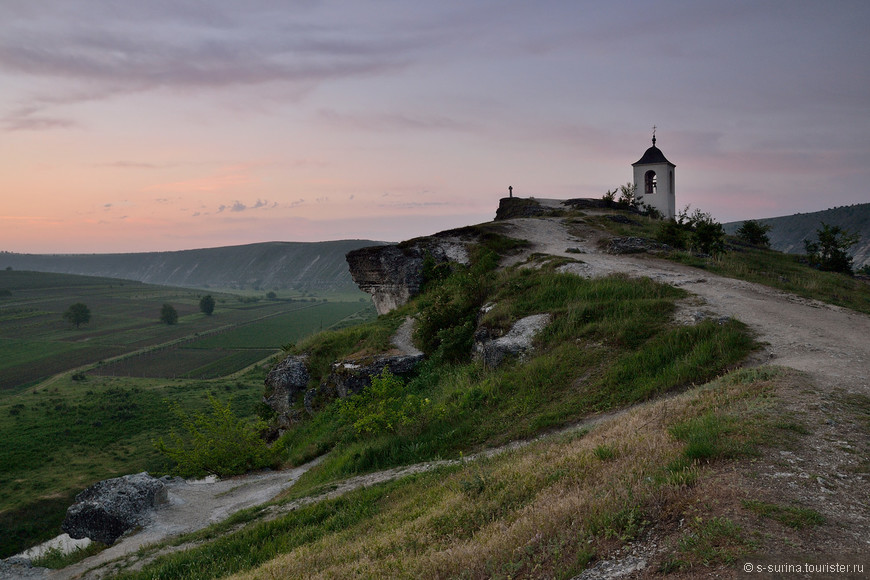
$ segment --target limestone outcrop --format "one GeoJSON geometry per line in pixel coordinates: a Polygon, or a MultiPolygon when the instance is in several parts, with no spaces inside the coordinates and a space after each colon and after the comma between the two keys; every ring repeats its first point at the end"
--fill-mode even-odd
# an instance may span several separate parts
{"type": "Polygon", "coordinates": [[[475,343],[473,349],[473,355],[482,360],[487,367],[495,368],[509,356],[517,356],[521,357],[531,350],[533,338],[550,322],[551,315],[547,313],[528,316],[516,321],[506,333],[500,336],[494,336],[494,331],[484,326],[479,327],[475,335],[475,343]]]}
{"type": "Polygon", "coordinates": [[[68,508],[66,517],[62,524],[62,529],[74,539],[88,538],[109,545],[113,544],[124,532],[148,522],[150,512],[157,506],[168,501],[165,482],[143,472],[98,482],[77,495],[75,503],[68,508]]]}
{"type": "Polygon", "coordinates": [[[306,364],[307,355],[289,355],[269,372],[264,382],[265,386],[265,393],[263,402],[276,412],[280,416],[288,413],[292,406],[293,400],[297,393],[304,392],[307,388],[311,377],[306,364]]]}
{"type": "Polygon", "coordinates": [[[637,237],[617,237],[609,240],[605,251],[609,254],[619,255],[637,253],[660,253],[669,251],[673,248],[665,244],[647,238],[637,237]]]}
{"type": "Polygon", "coordinates": [[[346,257],[352,278],[361,290],[371,294],[378,314],[385,314],[407,303],[411,298],[419,293],[424,281],[424,261],[429,257],[434,265],[452,262],[463,264],[469,263],[468,253],[462,240],[450,236],[421,238],[400,244],[366,247],[349,252],[346,257]]]}
{"type": "Polygon", "coordinates": [[[402,376],[410,374],[423,359],[425,355],[420,354],[401,354],[391,355],[385,354],[354,359],[347,359],[333,363],[331,372],[319,386],[306,392],[304,403],[306,410],[312,415],[326,403],[336,398],[342,398],[358,393],[371,384],[373,375],[378,375],[387,367],[393,375],[402,376]]]}

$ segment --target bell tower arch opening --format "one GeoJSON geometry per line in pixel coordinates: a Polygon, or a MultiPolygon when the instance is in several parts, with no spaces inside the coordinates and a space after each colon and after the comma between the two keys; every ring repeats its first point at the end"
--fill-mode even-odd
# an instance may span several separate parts
{"type": "Polygon", "coordinates": [[[655,194],[657,187],[657,180],[655,171],[650,170],[645,173],[644,178],[644,184],[645,182],[644,191],[645,194],[655,194]]]}

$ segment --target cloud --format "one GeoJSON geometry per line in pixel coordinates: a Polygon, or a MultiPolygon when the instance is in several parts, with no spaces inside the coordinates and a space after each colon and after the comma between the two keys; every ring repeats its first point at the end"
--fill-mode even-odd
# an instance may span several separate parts
{"type": "MultiPolygon", "coordinates": [[[[258,198],[253,204],[248,204],[244,203],[239,200],[234,200],[231,205],[221,204],[217,209],[216,213],[221,213],[228,210],[229,212],[239,213],[251,210],[258,210],[256,209],[267,210],[277,208],[279,204],[276,202],[272,202],[258,198]]],[[[201,215],[198,211],[196,215],[201,215]]]]}
{"type": "Polygon", "coordinates": [[[320,120],[335,127],[346,128],[367,132],[372,131],[427,131],[440,130],[469,132],[479,129],[475,123],[464,122],[442,115],[423,114],[389,113],[364,114],[360,113],[343,113],[330,109],[321,109],[318,114],[320,120]]]}
{"type": "Polygon", "coordinates": [[[42,114],[42,107],[31,106],[20,108],[4,116],[0,122],[3,131],[11,132],[14,131],[41,131],[62,128],[64,129],[74,127],[77,125],[74,121],[54,116],[46,115],[42,114]]]}
{"type": "MultiPolygon", "coordinates": [[[[324,15],[310,14],[282,4],[255,3],[240,12],[234,3],[209,2],[199,10],[173,2],[121,3],[108,10],[102,1],[77,2],[74,16],[66,2],[47,2],[43,10],[31,10],[22,3],[4,13],[4,28],[0,33],[0,73],[68,81],[66,98],[79,102],[126,92],[136,92],[162,88],[185,90],[282,82],[307,87],[331,80],[400,70],[414,60],[414,55],[433,41],[433,36],[422,31],[396,29],[382,19],[357,20],[353,10],[324,15]],[[93,87],[83,94],[81,86],[93,87]],[[136,6],[154,4],[154,8],[136,6]]],[[[58,98],[45,96],[45,103],[58,98]]]]}

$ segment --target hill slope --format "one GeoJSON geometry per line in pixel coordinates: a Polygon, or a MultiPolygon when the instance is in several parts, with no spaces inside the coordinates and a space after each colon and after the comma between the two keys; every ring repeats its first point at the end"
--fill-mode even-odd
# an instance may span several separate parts
{"type": "MultiPolygon", "coordinates": [[[[202,535],[184,546],[139,551],[135,534],[55,577],[77,577],[116,557],[157,559],[126,578],[221,577],[234,571],[253,577],[569,577],[582,579],[617,576],[635,578],[672,574],[682,577],[733,577],[756,554],[862,554],[868,536],[866,454],[870,440],[868,377],[870,317],[649,255],[607,254],[606,234],[588,214],[581,218],[514,218],[501,223],[501,234],[529,243],[501,265],[492,296],[486,324],[506,323],[532,312],[552,311],[554,321],[530,358],[493,370],[470,364],[428,367],[421,375],[432,414],[418,427],[393,435],[365,436],[346,453],[368,475],[337,481],[346,472],[328,467],[338,453],[309,465],[293,496],[208,533],[228,532],[218,542],[201,544],[202,535]],[[678,377],[665,397],[623,406],[602,404],[568,430],[516,444],[516,433],[544,432],[560,425],[552,413],[575,414],[598,393],[608,397],[655,365],[666,365],[637,384],[642,387],[671,372],[670,365],[690,361],[683,349],[699,345],[695,331],[720,332],[742,319],[764,347],[754,363],[777,362],[731,373],[703,388],[678,377]],[[593,390],[612,360],[623,357],[640,363],[601,390],[593,390]],[[635,321],[621,328],[616,322],[631,311],[663,317],[650,331],[667,333],[649,338],[635,321]],[[504,438],[470,437],[476,427],[501,410],[504,438]],[[395,470],[374,471],[398,455],[434,458],[395,470]],[[448,463],[434,446],[467,437],[448,463]],[[453,412],[436,438],[417,437],[453,412]],[[452,392],[438,400],[432,387],[442,378],[452,392]],[[493,447],[478,455],[461,454],[479,449],[482,441],[493,447]],[[412,474],[391,484],[373,484],[412,474]],[[510,268],[520,263],[537,268],[510,268]],[[548,262],[560,272],[547,272],[548,262]]],[[[479,278],[456,276],[430,291],[460,295],[479,278]]],[[[394,326],[414,307],[458,302],[428,298],[393,315],[394,326]]],[[[360,333],[346,347],[358,351],[360,333]]]]}
{"type": "Polygon", "coordinates": [[[302,292],[353,291],[357,289],[350,276],[344,254],[354,249],[379,243],[367,240],[342,240],[312,243],[294,242],[275,242],[182,251],[114,254],[44,255],[5,253],[0,254],[0,268],[74,274],[135,280],[157,285],[265,290],[294,290],[302,292]]]}
{"type": "MultiPolygon", "coordinates": [[[[855,270],[870,263],[870,203],[839,207],[817,212],[796,214],[788,216],[761,219],[755,220],[773,227],[768,235],[773,249],[789,253],[804,253],[804,239],[815,240],[816,230],[820,228],[822,223],[839,226],[848,231],[860,234],[860,241],[850,249],[850,253],[853,257],[855,270]]],[[[732,234],[742,225],[742,221],[723,224],[727,233],[732,234]]]]}

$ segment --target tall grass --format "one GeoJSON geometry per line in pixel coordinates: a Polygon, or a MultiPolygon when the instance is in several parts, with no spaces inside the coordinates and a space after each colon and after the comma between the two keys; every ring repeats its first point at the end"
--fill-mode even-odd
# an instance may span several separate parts
{"type": "MultiPolygon", "coordinates": [[[[416,411],[416,420],[388,433],[362,436],[343,420],[335,405],[288,433],[286,442],[294,462],[306,461],[330,448],[331,452],[319,466],[304,476],[297,489],[309,489],[336,478],[434,458],[451,458],[477,449],[535,435],[544,429],[561,426],[594,413],[632,404],[679,387],[704,382],[742,359],[754,346],[744,326],[734,321],[722,325],[708,321],[692,328],[675,326],[671,320],[675,300],[685,296],[684,291],[646,279],[631,279],[621,276],[589,280],[543,268],[503,270],[484,284],[486,291],[473,302],[495,304],[481,319],[480,324],[505,329],[518,319],[533,313],[550,312],[554,321],[535,340],[535,352],[522,362],[512,361],[496,369],[485,368],[480,362],[452,362],[436,355],[419,367],[418,375],[405,383],[404,397],[427,398],[427,404],[416,411]]],[[[319,336],[298,348],[336,353],[335,344],[342,343],[345,349],[361,347],[363,333],[372,332],[361,327],[350,333],[319,336]]],[[[449,303],[466,288],[464,272],[459,280],[450,277],[433,288],[440,302],[449,303]]],[[[409,313],[416,307],[432,308],[431,293],[408,305],[409,313]]]]}
{"type": "MultiPolygon", "coordinates": [[[[663,477],[686,452],[687,444],[671,433],[675,426],[706,416],[719,416],[732,427],[720,433],[721,439],[752,437],[756,440],[776,441],[774,389],[777,381],[785,379],[767,368],[760,374],[739,373],[669,400],[653,403],[595,428],[591,433],[570,433],[553,437],[486,459],[479,459],[355,492],[294,511],[271,522],[251,523],[245,530],[156,561],[121,578],[210,578],[239,573],[235,578],[329,578],[342,577],[389,578],[446,578],[573,577],[595,560],[640,536],[655,522],[677,522],[685,513],[687,501],[702,480],[707,485],[710,466],[694,462],[695,479],[663,477]]],[[[723,565],[750,547],[742,530],[726,519],[715,515],[685,545],[672,566],[681,569],[704,565],[723,565]]]]}

